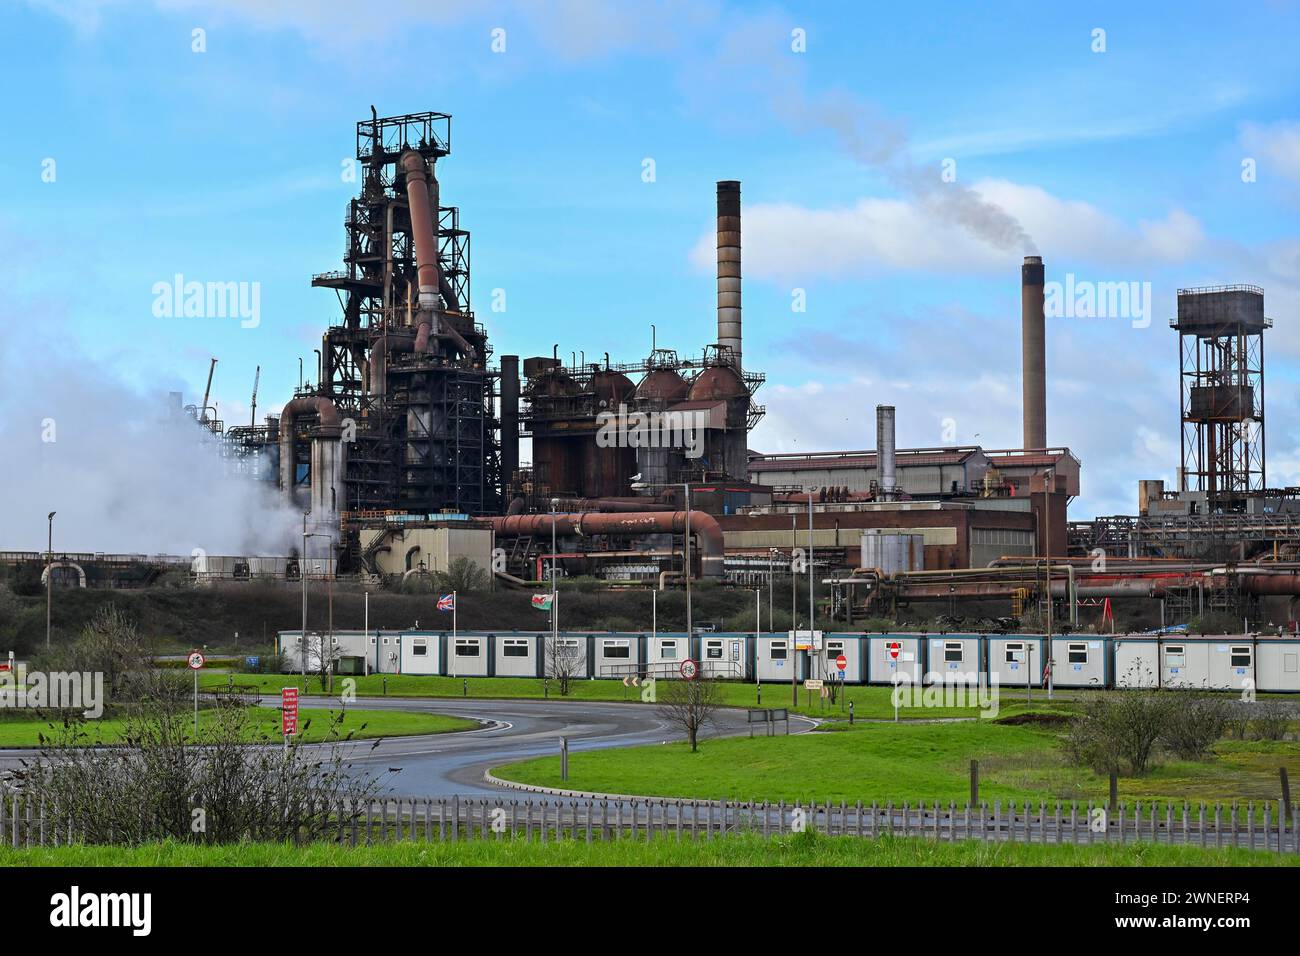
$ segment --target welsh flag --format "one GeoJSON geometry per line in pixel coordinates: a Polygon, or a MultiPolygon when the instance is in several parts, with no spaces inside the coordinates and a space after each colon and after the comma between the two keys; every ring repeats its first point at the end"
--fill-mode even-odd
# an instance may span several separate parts
{"type": "Polygon", "coordinates": [[[536,594],[531,597],[531,603],[534,608],[544,611],[551,611],[553,602],[553,595],[549,593],[545,594],[536,594]]]}

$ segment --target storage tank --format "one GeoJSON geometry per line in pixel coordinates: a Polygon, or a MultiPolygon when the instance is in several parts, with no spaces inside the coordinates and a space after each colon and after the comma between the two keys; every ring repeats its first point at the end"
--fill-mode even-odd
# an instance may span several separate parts
{"type": "Polygon", "coordinates": [[[917,533],[869,530],[862,533],[860,567],[879,570],[886,574],[924,570],[924,535],[917,533]]]}

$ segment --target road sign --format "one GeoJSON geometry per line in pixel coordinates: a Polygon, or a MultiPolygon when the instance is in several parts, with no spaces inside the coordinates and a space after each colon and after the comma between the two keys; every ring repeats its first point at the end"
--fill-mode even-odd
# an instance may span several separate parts
{"type": "Polygon", "coordinates": [[[688,680],[694,680],[698,675],[698,666],[696,661],[688,658],[682,662],[679,668],[682,677],[688,680]]]}
{"type": "Polygon", "coordinates": [[[296,735],[298,731],[298,705],[299,689],[294,687],[287,687],[282,689],[282,732],[284,736],[296,735]]]}
{"type": "Polygon", "coordinates": [[[804,683],[805,689],[810,690],[820,690],[823,686],[823,681],[819,679],[806,679],[804,683]]]}
{"type": "Polygon", "coordinates": [[[900,657],[901,646],[900,642],[888,642],[886,645],[891,659],[896,660],[900,657]]]}
{"type": "Polygon", "coordinates": [[[189,668],[195,670],[200,670],[204,665],[205,659],[202,653],[196,650],[191,652],[188,657],[187,663],[189,668]]]}
{"type": "Polygon", "coordinates": [[[841,654],[835,659],[836,666],[840,672],[844,672],[847,668],[848,664],[847,656],[841,654]]]}

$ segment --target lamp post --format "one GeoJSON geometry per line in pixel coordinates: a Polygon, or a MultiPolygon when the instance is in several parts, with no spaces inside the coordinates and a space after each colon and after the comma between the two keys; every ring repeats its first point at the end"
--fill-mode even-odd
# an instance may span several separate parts
{"type": "Polygon", "coordinates": [[[46,649],[50,649],[51,639],[52,597],[52,528],[53,520],[57,512],[51,511],[48,515],[48,544],[46,573],[47,591],[46,649]]]}
{"type": "Polygon", "coordinates": [[[551,585],[552,648],[554,653],[558,655],[558,608],[556,579],[557,547],[556,528],[558,499],[554,498],[551,501],[551,516],[552,546],[550,571],[551,585]]]}
{"type": "Polygon", "coordinates": [[[1045,569],[1047,612],[1046,620],[1047,624],[1046,648],[1047,692],[1048,700],[1052,700],[1053,694],[1054,675],[1052,665],[1053,647],[1052,634],[1053,620],[1053,602],[1051,590],[1051,552],[1050,541],[1051,519],[1051,493],[1054,482],[1054,469],[1049,468],[1045,473],[1044,507],[1045,523],[1044,529],[1045,543],[1045,569]]]}
{"type": "MultiPolygon", "coordinates": [[[[302,595],[300,649],[300,659],[304,691],[306,687],[307,675],[307,651],[308,647],[307,630],[307,589],[308,567],[307,555],[309,537],[331,537],[327,533],[307,531],[308,518],[312,512],[306,510],[303,514],[303,543],[300,564],[300,575],[302,582],[302,595]]],[[[322,643],[322,664],[324,664],[324,648],[322,643]]]]}

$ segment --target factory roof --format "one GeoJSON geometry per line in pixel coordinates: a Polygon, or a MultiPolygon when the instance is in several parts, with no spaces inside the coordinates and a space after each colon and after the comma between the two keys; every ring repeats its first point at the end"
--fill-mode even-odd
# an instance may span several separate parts
{"type": "MultiPolygon", "coordinates": [[[[800,454],[751,455],[749,466],[750,472],[776,471],[812,468],[825,469],[876,468],[877,456],[874,450],[858,450],[835,452],[819,452],[800,454]]],[[[899,467],[907,467],[963,464],[981,451],[976,447],[897,449],[896,460],[899,467]]]]}

